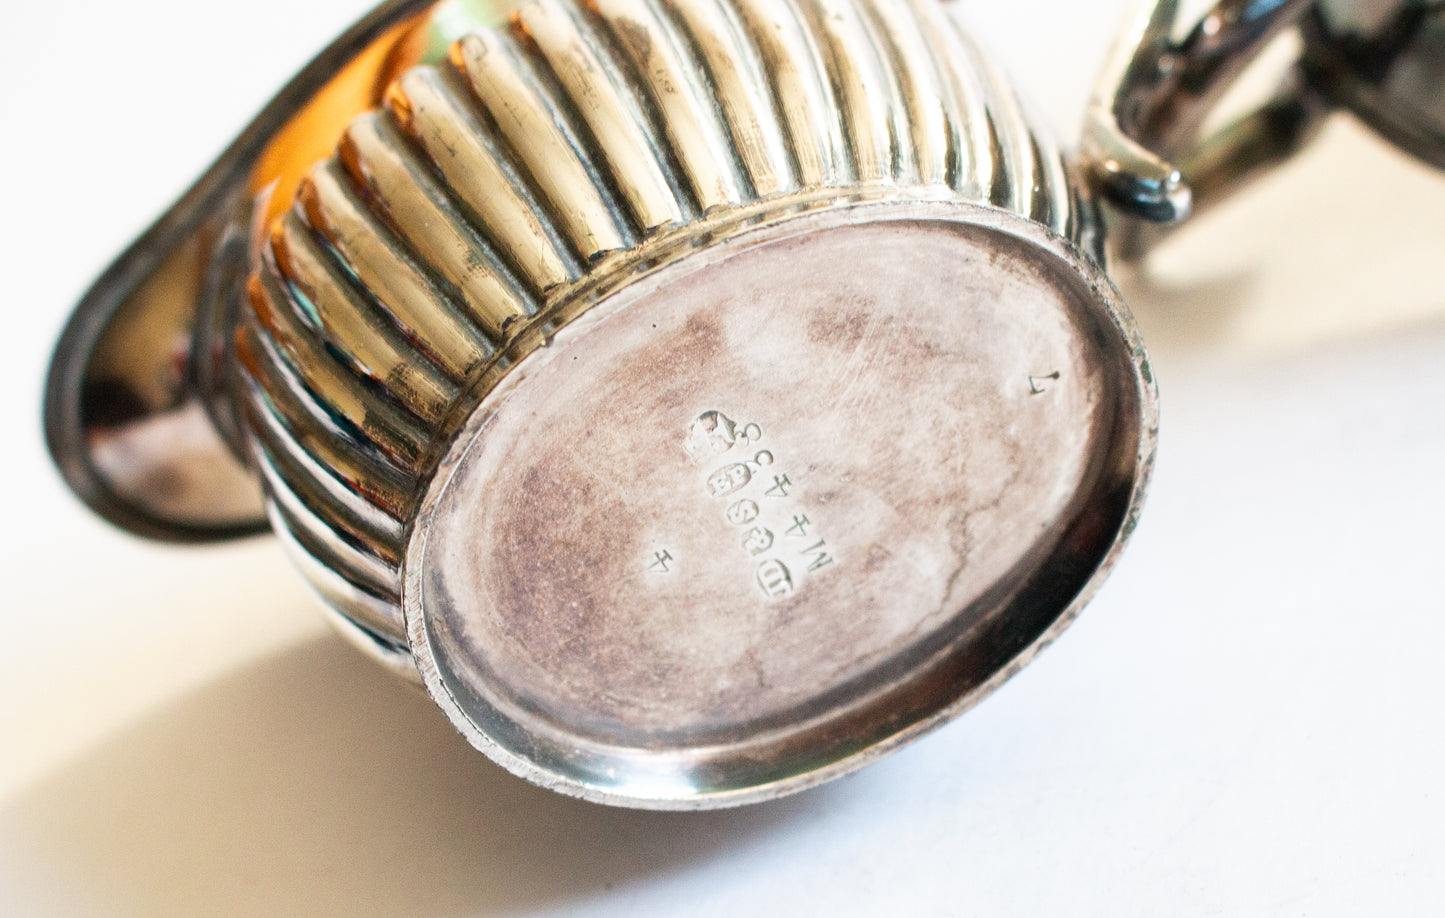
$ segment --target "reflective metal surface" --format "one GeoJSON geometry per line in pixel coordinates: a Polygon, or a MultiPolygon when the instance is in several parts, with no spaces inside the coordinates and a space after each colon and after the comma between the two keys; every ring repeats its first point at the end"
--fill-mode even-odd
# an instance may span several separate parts
{"type": "Polygon", "coordinates": [[[1156,417],[1154,385],[1127,311],[1100,269],[1102,229],[1095,204],[992,66],[936,0],[542,0],[500,5],[455,2],[386,5],[310,67],[168,219],[175,227],[123,259],[125,283],[107,277],[84,305],[59,355],[49,408],[58,460],[96,507],[134,530],[177,538],[224,537],[258,525],[253,475],[270,524],[347,635],[393,669],[419,680],[477,748],[538,783],[607,803],[670,808],[721,806],[778,796],[857,767],[975,704],[1063,630],[1107,572],[1134,525],[1152,462],[1156,417]],[[149,481],[178,465],[175,452],[140,431],[181,415],[195,419],[195,473],[167,500],[149,481]],[[111,350],[127,353],[131,377],[164,381],[128,412],[97,410],[111,350]],[[162,303],[148,267],[187,248],[197,278],[162,303]],[[129,461],[123,472],[94,458],[115,442],[129,461]],[[167,341],[188,355],[165,361],[152,349],[167,341]]]}
{"type": "Polygon", "coordinates": [[[764,203],[771,212],[824,205],[872,186],[915,198],[959,198],[1005,206],[1091,245],[1089,215],[1075,207],[1061,157],[1024,122],[1017,104],[935,6],[920,5],[922,21],[889,3],[881,7],[876,38],[856,12],[743,3],[732,16],[715,2],[679,6],[680,23],[695,23],[710,68],[674,63],[665,83],[637,81],[645,61],[609,44],[614,33],[682,54],[680,41],[656,15],[628,7],[594,22],[565,2],[524,5],[510,30],[479,30],[456,43],[446,64],[410,70],[390,85],[380,111],[359,116],[344,131],[336,152],[299,181],[292,210],[278,214],[260,253],[237,343],[240,404],[254,435],[248,448],[273,495],[271,514],[322,596],[368,631],[385,654],[406,646],[400,606],[401,540],[439,453],[471,404],[560,326],[624,283],[653,263],[701,245],[724,228],[762,219],[764,203]],[[753,77],[714,90],[726,104],[714,109],[703,89],[707,75],[730,69],[753,77]],[[896,70],[874,41],[913,49],[896,70]]]}
{"type": "Polygon", "coordinates": [[[1237,186],[1261,168],[1289,157],[1307,139],[1318,120],[1319,106],[1306,86],[1290,82],[1276,99],[1215,136],[1201,137],[1202,126],[1222,96],[1263,47],[1296,22],[1313,0],[1222,0],[1199,21],[1185,24],[1178,0],[1148,0],[1137,4],[1102,72],[1088,114],[1082,151],[1094,179],[1109,201],[1128,215],[1161,224],[1182,221],[1201,204],[1237,186]]]}
{"type": "Polygon", "coordinates": [[[50,450],[71,488],[95,510],[117,525],[147,537],[187,542],[223,539],[263,530],[267,526],[254,476],[235,456],[237,428],[229,393],[235,386],[230,338],[257,228],[289,204],[303,172],[330,151],[350,118],[376,104],[380,93],[400,69],[445,54],[448,38],[477,24],[504,21],[506,6],[493,0],[392,0],[380,6],[319,55],[267,107],[184,197],[105,272],[79,305],[60,342],[47,386],[45,424],[50,450]]]}
{"type": "MultiPolygon", "coordinates": [[[[1445,72],[1445,5],[1425,0],[1222,0],[1197,21],[1187,22],[1177,0],[1146,0],[1137,4],[1100,77],[1088,115],[1082,151],[1091,176],[1103,195],[1127,217],[1170,225],[1244,187],[1258,174],[1292,157],[1312,137],[1332,107],[1347,106],[1392,141],[1425,161],[1445,166],[1445,107],[1440,91],[1445,72]],[[1226,127],[1205,135],[1202,128],[1226,91],[1270,42],[1292,28],[1302,36],[1302,53],[1273,96],[1226,127]]],[[[1121,253],[1136,257],[1162,235],[1137,226],[1127,229],[1121,253]]]]}
{"type": "Polygon", "coordinates": [[[1331,96],[1402,148],[1436,167],[1445,167],[1445,29],[1445,5],[1435,0],[1320,0],[1301,23],[1307,45],[1306,66],[1311,78],[1331,96]]]}

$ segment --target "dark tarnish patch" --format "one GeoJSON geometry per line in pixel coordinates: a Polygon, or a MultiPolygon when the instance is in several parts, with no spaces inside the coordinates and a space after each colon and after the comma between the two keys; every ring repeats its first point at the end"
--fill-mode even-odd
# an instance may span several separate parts
{"type": "Polygon", "coordinates": [[[827,311],[815,311],[808,314],[805,325],[809,341],[816,344],[851,350],[860,345],[869,327],[881,318],[869,307],[873,304],[862,296],[839,297],[835,304],[835,309],[827,311]]]}

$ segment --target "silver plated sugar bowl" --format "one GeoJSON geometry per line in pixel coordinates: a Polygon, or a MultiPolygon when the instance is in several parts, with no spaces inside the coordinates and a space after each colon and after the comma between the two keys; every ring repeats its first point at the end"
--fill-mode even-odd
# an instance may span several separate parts
{"type": "MultiPolygon", "coordinates": [[[[740,804],[799,790],[852,770],[962,713],[1012,675],[1066,627],[1107,574],[1136,523],[1155,450],[1156,386],[1128,311],[1104,272],[1104,199],[1126,220],[1177,220],[1188,210],[1190,182],[1169,157],[1215,146],[1153,111],[1207,109],[1208,98],[1160,81],[1159,28],[1174,6],[1138,18],[1105,77],[1081,158],[1067,160],[940,0],[413,0],[383,4],[306,67],[177,205],[98,281],[67,328],[52,370],[45,416],[53,454],[74,491],[106,518],[146,537],[196,542],[274,530],[343,632],[379,660],[420,683],[473,745],[527,780],[603,803],[678,810],[740,804]]],[[[1298,12],[1300,4],[1224,4],[1231,65],[1298,12]]]]}

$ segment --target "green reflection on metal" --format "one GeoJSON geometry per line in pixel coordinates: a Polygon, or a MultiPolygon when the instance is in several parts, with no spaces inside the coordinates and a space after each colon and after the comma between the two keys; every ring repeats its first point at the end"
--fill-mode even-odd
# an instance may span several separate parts
{"type": "Polygon", "coordinates": [[[436,63],[446,58],[448,49],[453,42],[467,34],[481,28],[499,27],[506,24],[510,15],[521,4],[522,0],[444,0],[434,7],[430,15],[426,48],[421,63],[436,63]]]}

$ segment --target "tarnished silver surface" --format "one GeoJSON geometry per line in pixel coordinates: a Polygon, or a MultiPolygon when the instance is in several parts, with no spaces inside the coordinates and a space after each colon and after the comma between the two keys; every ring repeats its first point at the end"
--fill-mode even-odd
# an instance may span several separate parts
{"type": "MultiPolygon", "coordinates": [[[[1126,311],[1099,267],[1101,228],[1093,202],[987,60],[937,0],[451,0],[386,6],[316,64],[221,166],[228,242],[198,244],[194,263],[211,281],[175,296],[168,340],[191,341],[191,360],[114,436],[131,445],[139,424],[195,406],[215,424],[195,451],[204,458],[227,444],[264,489],[266,515],[308,581],[361,647],[425,686],[476,746],[530,779],[602,802],[680,809],[741,803],[795,790],[854,767],[966,709],[1061,631],[1111,565],[1138,512],[1154,448],[1154,386],[1126,311]]],[[[133,475],[102,473],[90,453],[99,428],[60,424],[56,456],[111,493],[135,479],[125,511],[92,501],[124,526],[173,537],[229,534],[254,524],[254,506],[221,475],[201,475],[167,506],[144,477],[169,470],[173,454],[131,450],[133,475]]],[[[105,336],[133,333],[93,304],[132,296],[131,287],[101,285],[82,315],[105,336]]],[[[57,378],[87,380],[92,354],[72,341],[57,359],[57,378]]],[[[52,391],[52,419],[86,402],[65,386],[52,391]]],[[[188,205],[209,221],[214,203],[188,205]]]]}
{"type": "MultiPolygon", "coordinates": [[[[716,0],[676,5],[677,19],[659,20],[649,6],[591,15],[564,0],[522,4],[508,29],[478,30],[454,44],[448,63],[407,71],[388,89],[382,110],[361,115],[345,129],[336,153],[299,182],[295,205],[272,225],[236,348],[243,373],[241,408],[251,419],[256,457],[274,497],[272,514],[324,598],[374,634],[383,649],[406,646],[399,601],[402,536],[438,456],[472,404],[556,329],[654,263],[690,251],[767,214],[818,206],[866,192],[912,199],[954,199],[999,205],[1083,241],[1088,221],[1075,207],[1059,153],[1025,123],[1018,104],[932,3],[723,5],[716,0]],[[760,83],[721,107],[700,91],[673,91],[681,77],[656,84],[618,36],[673,61],[694,52],[679,30],[708,21],[760,83]]],[[[725,59],[715,48],[711,68],[691,59],[688,79],[702,81],[725,59]]]]}
{"type": "Polygon", "coordinates": [[[740,233],[608,298],[519,365],[475,410],[433,482],[407,552],[407,617],[426,683],[462,731],[506,766],[537,781],[601,801],[686,808],[771,797],[854,767],[973,703],[1069,621],[1133,520],[1143,468],[1153,453],[1152,401],[1124,315],[1097,271],[1029,222],[966,204],[870,202],[831,208],[740,233]]]}

